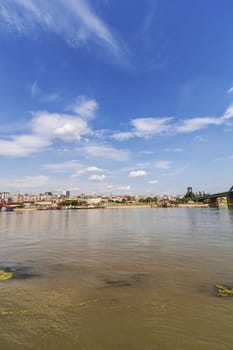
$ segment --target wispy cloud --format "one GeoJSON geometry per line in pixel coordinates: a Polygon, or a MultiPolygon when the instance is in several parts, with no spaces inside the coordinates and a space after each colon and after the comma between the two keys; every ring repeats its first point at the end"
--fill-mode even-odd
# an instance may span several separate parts
{"type": "Polygon", "coordinates": [[[67,110],[71,111],[79,116],[83,118],[90,119],[92,119],[96,114],[97,109],[98,111],[98,104],[96,100],[94,99],[89,99],[84,96],[78,96],[75,100],[67,109],[67,110]]]}
{"type": "Polygon", "coordinates": [[[228,120],[229,119],[233,118],[233,104],[231,104],[227,109],[224,114],[222,118],[220,118],[224,121],[228,120]]]}
{"type": "Polygon", "coordinates": [[[176,168],[169,172],[168,172],[165,174],[163,175],[170,176],[178,176],[184,173],[186,169],[191,165],[188,164],[183,164],[185,165],[176,168]]]}
{"type": "Polygon", "coordinates": [[[195,140],[199,142],[206,142],[207,141],[207,137],[201,135],[197,135],[194,137],[194,141],[195,140]]]}
{"type": "Polygon", "coordinates": [[[112,138],[113,138],[118,141],[125,141],[130,139],[136,136],[135,135],[133,132],[116,132],[118,133],[114,133],[112,136],[112,138]]]}
{"type": "Polygon", "coordinates": [[[77,47],[91,40],[105,47],[116,56],[122,56],[122,48],[115,36],[107,25],[95,12],[87,0],[61,0],[53,1],[31,0],[0,0],[0,15],[1,19],[7,26],[11,30],[17,31],[18,33],[30,36],[41,31],[49,31],[61,35],[70,46],[77,47]]]}
{"type": "Polygon", "coordinates": [[[130,191],[131,190],[131,186],[129,185],[125,185],[127,186],[121,186],[117,187],[117,190],[122,191],[126,192],[124,191],[130,191]]]}
{"type": "Polygon", "coordinates": [[[99,172],[103,171],[102,169],[95,166],[88,166],[90,167],[83,168],[77,171],[73,174],[72,173],[72,177],[78,177],[83,175],[87,173],[95,172],[99,172]]]}
{"type": "Polygon", "coordinates": [[[51,140],[40,136],[35,134],[30,135],[24,134],[26,135],[14,135],[10,136],[10,138],[6,140],[4,139],[0,139],[0,156],[19,156],[19,157],[23,156],[27,156],[36,152],[42,151],[51,145],[51,140]]]}
{"type": "Polygon", "coordinates": [[[48,103],[60,100],[61,99],[61,95],[57,92],[48,93],[44,92],[40,86],[39,85],[37,80],[35,80],[29,86],[30,90],[30,94],[33,98],[37,97],[38,100],[45,103],[48,103]]]}
{"type": "Polygon", "coordinates": [[[38,85],[37,81],[34,81],[31,86],[30,91],[32,97],[33,97],[39,94],[40,93],[40,89],[38,85]]]}
{"type": "Polygon", "coordinates": [[[105,180],[106,178],[106,176],[104,174],[100,175],[94,174],[90,176],[89,179],[90,181],[97,182],[101,182],[105,180]]]}
{"type": "Polygon", "coordinates": [[[171,167],[171,163],[170,161],[160,160],[161,161],[157,161],[155,164],[155,167],[159,169],[170,169],[171,167]]]}
{"type": "Polygon", "coordinates": [[[26,176],[23,178],[14,180],[12,184],[12,185],[15,189],[19,189],[21,190],[22,188],[27,189],[37,188],[45,185],[48,183],[49,179],[47,176],[41,175],[37,175],[39,176],[26,176]]]}
{"type": "Polygon", "coordinates": [[[227,92],[230,93],[232,93],[233,91],[233,87],[232,87],[230,88],[229,88],[227,92]]]}
{"type": "Polygon", "coordinates": [[[50,179],[48,176],[42,175],[36,175],[34,176],[26,176],[18,178],[14,178],[0,179],[0,186],[8,191],[12,191],[12,193],[26,193],[44,191],[50,186],[50,179]]]}
{"type": "Polygon", "coordinates": [[[150,155],[154,153],[153,151],[147,150],[143,150],[139,152],[141,153],[140,154],[150,155]]]}
{"type": "Polygon", "coordinates": [[[142,29],[142,33],[146,41],[146,37],[147,37],[151,27],[154,21],[154,17],[156,12],[158,3],[154,0],[150,0],[149,2],[148,0],[148,9],[145,17],[143,22],[142,29]]]}
{"type": "Polygon", "coordinates": [[[166,148],[165,151],[166,152],[179,153],[184,151],[184,149],[182,148],[166,148]]]}
{"type": "Polygon", "coordinates": [[[219,157],[214,159],[214,161],[220,161],[233,160],[233,154],[229,155],[227,155],[219,157]]]}
{"type": "Polygon", "coordinates": [[[61,93],[55,92],[54,93],[44,94],[43,95],[41,98],[42,102],[44,102],[48,103],[60,100],[62,98],[60,94],[61,93]]]}
{"type": "Polygon", "coordinates": [[[172,118],[164,117],[166,118],[137,118],[133,120],[131,122],[134,128],[134,132],[136,136],[141,137],[147,137],[151,136],[155,134],[160,134],[168,130],[170,126],[169,126],[168,122],[170,122],[172,118]]]}
{"type": "Polygon", "coordinates": [[[157,134],[161,134],[168,131],[170,127],[169,122],[170,122],[172,118],[164,117],[166,118],[138,118],[131,120],[131,125],[134,127],[128,132],[123,132],[115,133],[111,136],[116,140],[121,141],[127,140],[134,137],[150,137],[157,134]]]}
{"type": "Polygon", "coordinates": [[[211,125],[219,125],[223,124],[223,120],[222,118],[206,117],[201,117],[199,118],[193,118],[187,119],[182,121],[181,125],[176,126],[176,131],[179,133],[187,133],[192,132],[203,129],[211,125]]]}
{"type": "Polygon", "coordinates": [[[176,132],[181,133],[187,133],[196,131],[204,129],[212,125],[218,126],[220,125],[227,124],[229,120],[233,118],[233,104],[231,104],[226,110],[221,117],[202,117],[186,119],[181,122],[181,124],[176,126],[176,132]]]}
{"type": "Polygon", "coordinates": [[[122,132],[117,132],[113,133],[111,137],[119,141],[125,141],[130,139],[136,137],[148,138],[156,135],[167,134],[189,133],[208,128],[210,126],[218,126],[226,124],[229,124],[229,122],[233,117],[233,103],[225,111],[222,116],[218,117],[197,117],[186,119],[182,119],[176,123],[176,118],[171,117],[157,118],[140,118],[132,119],[130,123],[133,127],[130,131],[122,132]]]}
{"type": "Polygon", "coordinates": [[[153,185],[158,183],[160,181],[156,180],[150,180],[149,182],[148,180],[148,184],[153,185]]]}
{"type": "Polygon", "coordinates": [[[124,150],[115,148],[109,145],[88,145],[83,148],[84,153],[88,156],[90,157],[97,158],[104,158],[111,159],[117,161],[125,161],[129,159],[130,154],[128,150],[124,150]]]}
{"type": "Polygon", "coordinates": [[[43,167],[51,171],[58,172],[68,172],[71,170],[79,169],[82,166],[78,161],[74,160],[69,160],[71,161],[67,161],[60,163],[55,163],[43,164],[43,167]]]}
{"type": "Polygon", "coordinates": [[[128,175],[130,177],[143,177],[148,175],[148,173],[144,170],[133,170],[135,171],[131,171],[128,175]]]}

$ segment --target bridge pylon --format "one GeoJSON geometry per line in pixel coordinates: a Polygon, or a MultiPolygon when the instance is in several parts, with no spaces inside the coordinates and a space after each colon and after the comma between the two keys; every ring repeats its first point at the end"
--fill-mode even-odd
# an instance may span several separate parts
{"type": "Polygon", "coordinates": [[[227,197],[227,204],[229,208],[233,208],[233,186],[232,186],[229,191],[227,197]]]}
{"type": "Polygon", "coordinates": [[[210,208],[219,208],[219,198],[209,198],[208,200],[208,204],[210,208]]]}

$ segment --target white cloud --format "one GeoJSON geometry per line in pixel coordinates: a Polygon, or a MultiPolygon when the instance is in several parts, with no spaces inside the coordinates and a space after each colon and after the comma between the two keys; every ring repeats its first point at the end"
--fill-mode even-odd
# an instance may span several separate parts
{"type": "Polygon", "coordinates": [[[230,88],[229,88],[227,92],[230,93],[232,93],[233,91],[233,87],[232,87],[230,88]]]}
{"type": "Polygon", "coordinates": [[[86,154],[88,156],[96,158],[105,158],[112,159],[116,161],[125,161],[129,159],[129,153],[127,150],[117,149],[111,146],[105,145],[91,145],[83,148],[83,150],[86,154]]]}
{"type": "Polygon", "coordinates": [[[185,165],[178,167],[172,171],[165,174],[167,176],[178,176],[182,174],[189,166],[189,164],[185,164],[185,165]]]}
{"type": "Polygon", "coordinates": [[[33,153],[42,151],[50,145],[51,145],[51,140],[45,138],[38,135],[32,134],[33,135],[27,134],[23,135],[20,135],[12,136],[7,140],[0,140],[0,155],[3,156],[27,156],[33,153]]]}
{"type": "Polygon", "coordinates": [[[83,175],[87,173],[94,172],[100,172],[104,170],[95,166],[90,166],[88,167],[84,168],[77,171],[76,173],[72,174],[72,177],[77,177],[83,175]]]}
{"type": "Polygon", "coordinates": [[[233,127],[230,125],[228,125],[224,130],[224,132],[230,133],[233,132],[233,127]]]}
{"type": "Polygon", "coordinates": [[[137,118],[132,120],[131,123],[134,127],[134,132],[136,136],[141,137],[151,136],[156,134],[160,134],[164,132],[167,132],[170,127],[171,126],[167,123],[170,122],[172,118],[164,117],[166,118],[137,118]]]}
{"type": "Polygon", "coordinates": [[[134,137],[135,137],[135,136],[134,132],[118,132],[120,133],[115,133],[112,135],[112,139],[113,138],[118,141],[123,141],[128,140],[134,137]]]}
{"type": "Polygon", "coordinates": [[[124,132],[114,133],[111,137],[119,141],[124,141],[134,137],[150,137],[154,135],[159,134],[166,132],[170,129],[170,125],[169,122],[170,122],[172,118],[164,117],[166,118],[138,118],[131,120],[131,125],[134,127],[128,132],[124,132]]]}
{"type": "Polygon", "coordinates": [[[39,94],[40,93],[40,89],[38,85],[37,81],[34,81],[31,86],[31,96],[33,97],[39,94]]]}
{"type": "Polygon", "coordinates": [[[67,161],[62,163],[58,163],[44,164],[43,167],[52,171],[59,172],[65,172],[76,169],[80,168],[81,164],[77,161],[75,160],[70,160],[72,161],[67,161]]]}
{"type": "Polygon", "coordinates": [[[199,118],[195,118],[187,119],[183,120],[181,125],[176,126],[176,131],[180,133],[192,132],[206,128],[211,125],[221,125],[223,122],[222,118],[206,117],[197,117],[199,118]]]}
{"type": "Polygon", "coordinates": [[[172,152],[177,153],[182,152],[185,150],[181,148],[166,148],[165,151],[168,152],[172,152]]]}
{"type": "Polygon", "coordinates": [[[75,15],[75,20],[80,19],[82,24],[81,33],[87,32],[83,36],[91,34],[95,36],[110,47],[113,51],[118,52],[120,49],[116,39],[115,39],[105,23],[99,18],[96,15],[88,4],[86,0],[78,0],[80,1],[72,0],[65,0],[61,1],[70,7],[69,8],[75,15]]]}
{"type": "Polygon", "coordinates": [[[197,141],[202,142],[206,142],[207,140],[208,139],[204,136],[200,135],[197,135],[193,138],[197,141]]]}
{"type": "Polygon", "coordinates": [[[223,121],[233,118],[233,104],[231,104],[227,109],[224,114],[222,120],[223,118],[223,121]]]}
{"type": "Polygon", "coordinates": [[[43,186],[44,186],[49,183],[48,182],[49,178],[46,176],[41,175],[37,176],[26,176],[23,178],[14,180],[11,184],[14,188],[19,189],[21,190],[22,188],[25,189],[29,188],[27,189],[37,188],[43,186]]]}
{"type": "MultiPolygon", "coordinates": [[[[229,124],[229,119],[233,118],[233,103],[227,109],[223,115],[219,117],[198,117],[180,120],[179,124],[171,121],[175,119],[171,117],[157,118],[138,118],[131,120],[131,124],[133,127],[130,131],[113,133],[111,137],[119,141],[125,141],[135,137],[139,137],[146,138],[166,133],[167,134],[185,133],[189,133],[204,129],[212,125],[219,126],[225,124],[229,124]]],[[[181,149],[174,149],[173,152],[177,152],[181,151],[181,149]]]]}
{"type": "Polygon", "coordinates": [[[134,170],[136,171],[132,171],[127,175],[130,177],[143,177],[148,175],[149,174],[145,171],[143,170],[134,170]]]}
{"type": "Polygon", "coordinates": [[[60,100],[61,99],[61,95],[59,93],[55,92],[56,93],[44,94],[41,98],[42,102],[47,102],[45,103],[49,102],[48,103],[60,100]]]}
{"type": "Polygon", "coordinates": [[[101,172],[102,170],[102,169],[95,166],[90,166],[86,168],[86,171],[89,172],[101,172]]]}
{"type": "Polygon", "coordinates": [[[131,186],[129,185],[125,186],[121,186],[117,188],[117,190],[122,191],[130,191],[131,190],[131,186]]]}
{"type": "Polygon", "coordinates": [[[172,162],[168,161],[160,160],[162,161],[158,161],[155,163],[155,167],[159,169],[167,169],[171,168],[171,163],[172,162]]]}
{"type": "Polygon", "coordinates": [[[170,132],[181,133],[188,133],[193,132],[204,129],[212,125],[218,126],[224,124],[229,119],[233,118],[233,105],[230,105],[222,117],[199,117],[181,120],[180,124],[173,124],[170,122],[173,118],[138,118],[131,121],[131,123],[134,127],[130,132],[124,132],[114,133],[111,137],[119,141],[124,141],[134,137],[142,137],[147,138],[152,136],[170,132]]]}
{"type": "Polygon", "coordinates": [[[140,150],[140,154],[150,155],[154,153],[153,151],[146,150],[142,150],[141,152],[140,150]]]}
{"type": "Polygon", "coordinates": [[[148,184],[153,185],[158,183],[160,181],[156,180],[150,180],[149,182],[148,180],[148,184]]]}
{"type": "MultiPolygon", "coordinates": [[[[88,4],[87,0],[57,0],[56,2],[52,1],[32,0],[0,0],[0,13],[1,21],[5,23],[10,29],[26,35],[32,35],[42,30],[52,32],[62,36],[70,46],[77,47],[85,43],[90,40],[105,46],[116,56],[120,56],[122,51],[119,43],[106,24],[95,14],[93,8],[88,4]]],[[[3,29],[7,29],[5,25],[3,29]]]]}
{"type": "Polygon", "coordinates": [[[31,123],[33,133],[43,136],[45,138],[59,138],[63,140],[69,141],[74,140],[80,140],[82,135],[90,134],[91,132],[88,126],[86,121],[78,117],[70,115],[55,113],[50,113],[46,111],[41,111],[34,113],[34,117],[31,123]]]}
{"type": "Polygon", "coordinates": [[[231,155],[227,155],[215,158],[214,161],[225,161],[231,159],[229,160],[233,160],[233,154],[231,155]]]}
{"type": "Polygon", "coordinates": [[[72,192],[75,192],[76,193],[80,191],[80,188],[75,186],[76,187],[71,187],[68,189],[72,192]]]}
{"type": "Polygon", "coordinates": [[[106,178],[106,176],[104,174],[100,175],[94,174],[90,176],[89,179],[91,181],[96,182],[100,182],[105,180],[106,178]]]}
{"type": "Polygon", "coordinates": [[[216,126],[224,124],[230,119],[233,118],[233,104],[231,104],[227,109],[224,114],[220,117],[204,117],[192,118],[183,120],[181,125],[176,126],[176,131],[179,133],[193,132],[199,130],[204,129],[211,125],[216,125],[216,126]]]}
{"type": "Polygon", "coordinates": [[[9,156],[27,156],[36,152],[39,152],[45,149],[52,144],[55,139],[58,139],[64,141],[80,141],[84,136],[92,134],[92,131],[89,127],[87,121],[75,115],[68,114],[52,113],[45,111],[38,111],[33,113],[33,117],[30,124],[31,131],[26,134],[21,134],[11,135],[4,139],[0,139],[0,155],[9,156]]]}
{"type": "Polygon", "coordinates": [[[88,99],[84,96],[78,96],[75,101],[69,108],[68,110],[72,111],[73,112],[79,116],[83,118],[89,119],[94,117],[98,108],[98,104],[96,100],[94,99],[88,99]]]}
{"type": "MultiPolygon", "coordinates": [[[[27,156],[34,153],[42,151],[52,145],[56,139],[65,142],[87,140],[87,136],[91,136],[95,137],[99,130],[94,131],[90,128],[88,118],[93,118],[98,107],[98,103],[92,99],[88,99],[83,96],[79,96],[73,109],[77,114],[52,113],[47,111],[37,111],[32,114],[31,123],[26,127],[32,129],[26,133],[9,135],[0,140],[0,155],[5,156],[27,156]]],[[[135,119],[131,122],[134,127],[134,129],[128,133],[131,137],[147,137],[164,132],[187,133],[197,131],[205,128],[211,125],[219,126],[224,124],[230,126],[229,122],[233,117],[233,105],[230,105],[221,117],[209,117],[185,119],[178,125],[171,126],[170,122],[171,118],[139,118],[135,119]]],[[[116,148],[108,144],[94,144],[87,143],[81,149],[83,153],[90,157],[110,159],[117,161],[124,161],[129,160],[130,156],[129,150],[116,148]]],[[[171,149],[168,151],[177,152],[183,151],[178,148],[171,149]]],[[[163,163],[157,166],[164,166],[163,163]]],[[[168,169],[166,164],[164,169],[168,169]]]]}

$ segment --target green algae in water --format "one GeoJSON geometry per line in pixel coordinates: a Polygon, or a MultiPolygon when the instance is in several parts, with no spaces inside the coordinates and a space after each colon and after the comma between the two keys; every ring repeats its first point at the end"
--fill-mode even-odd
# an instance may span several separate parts
{"type": "Polygon", "coordinates": [[[221,297],[229,297],[229,296],[233,297],[233,289],[228,288],[224,286],[216,284],[216,288],[218,289],[218,296],[221,297]]]}
{"type": "Polygon", "coordinates": [[[8,280],[12,278],[13,278],[13,272],[9,272],[2,270],[0,270],[0,281],[3,281],[8,280]]]}

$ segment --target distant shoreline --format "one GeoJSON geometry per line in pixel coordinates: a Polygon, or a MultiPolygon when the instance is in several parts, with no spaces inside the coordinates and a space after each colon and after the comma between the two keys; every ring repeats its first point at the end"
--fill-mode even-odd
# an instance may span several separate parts
{"type": "MultiPolygon", "coordinates": [[[[140,208],[149,208],[153,209],[170,208],[209,208],[208,204],[204,204],[198,203],[200,204],[195,203],[189,204],[181,203],[183,204],[179,204],[176,206],[170,206],[164,207],[155,205],[145,204],[141,204],[137,205],[133,204],[128,204],[108,205],[104,207],[95,207],[87,208],[83,207],[83,208],[62,209],[60,210],[83,210],[104,209],[128,209],[133,208],[131,209],[140,208]]],[[[41,209],[43,210],[36,208],[15,208],[14,211],[16,212],[20,212],[41,211],[50,211],[53,209],[41,209]]],[[[220,207],[228,207],[225,205],[220,205],[220,207]]]]}
{"type": "Polygon", "coordinates": [[[150,208],[154,209],[167,208],[187,208],[204,207],[208,207],[208,204],[197,204],[193,203],[195,204],[180,204],[176,206],[168,206],[166,207],[154,205],[145,204],[141,205],[116,205],[106,206],[106,209],[110,209],[127,208],[150,208]]]}

